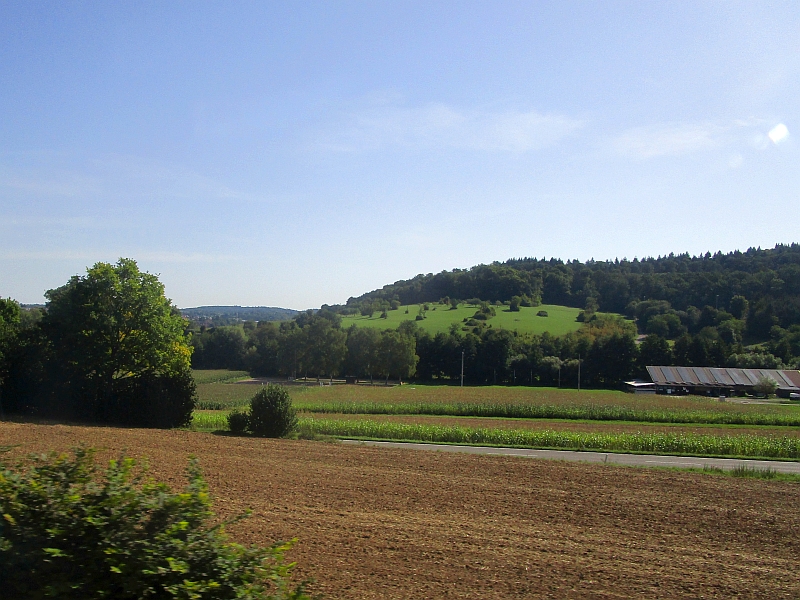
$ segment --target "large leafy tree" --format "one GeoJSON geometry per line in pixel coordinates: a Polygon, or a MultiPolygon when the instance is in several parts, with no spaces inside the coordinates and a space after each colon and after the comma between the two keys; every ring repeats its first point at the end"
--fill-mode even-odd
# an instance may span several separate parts
{"type": "Polygon", "coordinates": [[[403,377],[407,378],[414,374],[419,358],[416,354],[416,338],[406,335],[394,330],[386,330],[381,335],[380,346],[378,350],[379,356],[379,370],[386,376],[387,382],[390,375],[396,375],[402,384],[403,377]]]}
{"type": "Polygon", "coordinates": [[[185,332],[186,322],[165,295],[163,285],[155,275],[140,271],[135,261],[121,258],[116,264],[97,263],[83,276],[73,276],[65,286],[46,292],[47,310],[41,325],[50,345],[55,406],[76,416],[96,421],[155,426],[179,426],[189,422],[194,404],[195,390],[190,369],[191,350],[185,332]]]}
{"type": "Polygon", "coordinates": [[[11,299],[6,299],[0,298],[0,415],[2,415],[2,395],[4,383],[8,376],[8,371],[10,359],[16,339],[16,333],[15,326],[19,323],[20,317],[20,312],[19,305],[11,299]]]}

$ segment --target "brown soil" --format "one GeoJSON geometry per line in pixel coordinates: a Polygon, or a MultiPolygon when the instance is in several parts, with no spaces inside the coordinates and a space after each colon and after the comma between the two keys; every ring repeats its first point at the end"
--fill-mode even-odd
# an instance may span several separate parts
{"type": "Polygon", "coordinates": [[[299,561],[298,575],[317,579],[313,590],[331,598],[467,598],[800,597],[797,557],[800,550],[800,485],[688,473],[512,458],[372,448],[315,442],[224,437],[201,433],[0,423],[0,446],[17,444],[11,455],[68,448],[84,443],[105,449],[104,458],[125,450],[131,456],[149,456],[154,476],[180,488],[189,453],[199,457],[220,514],[230,517],[252,507],[255,515],[230,530],[237,541],[267,545],[277,539],[301,538],[290,558],[299,561]]]}
{"type": "Polygon", "coordinates": [[[412,424],[451,426],[470,428],[505,429],[533,430],[537,431],[552,430],[575,432],[608,433],[642,433],[694,434],[728,436],[753,435],[780,437],[800,437],[800,427],[747,426],[724,427],[709,425],[705,426],[680,424],[672,425],[644,423],[620,423],[613,421],[602,421],[586,422],[566,420],[531,419],[515,419],[410,415],[360,415],[337,413],[302,413],[303,416],[319,419],[363,420],[412,424]]]}

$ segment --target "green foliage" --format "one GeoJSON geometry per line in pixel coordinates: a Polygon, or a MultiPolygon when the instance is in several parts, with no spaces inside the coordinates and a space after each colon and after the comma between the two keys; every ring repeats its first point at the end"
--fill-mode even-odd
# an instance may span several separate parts
{"type": "Polygon", "coordinates": [[[371,377],[373,373],[377,373],[380,362],[380,352],[381,334],[377,329],[369,328],[350,327],[346,343],[347,349],[346,367],[348,373],[361,377],[371,377]]]}
{"type": "Polygon", "coordinates": [[[301,429],[310,433],[346,437],[389,440],[408,440],[438,443],[447,443],[520,447],[656,453],[675,453],[683,455],[766,457],[780,459],[800,459],[800,438],[787,436],[779,437],[751,435],[725,436],[679,433],[591,433],[547,430],[543,431],[475,428],[433,425],[421,425],[361,420],[331,420],[303,419],[300,424],[301,429]]]}
{"type": "Polygon", "coordinates": [[[390,330],[382,332],[380,346],[378,352],[378,371],[387,378],[391,375],[395,375],[402,381],[403,377],[407,378],[415,373],[419,358],[415,353],[416,341],[414,337],[390,330]]]}
{"type": "Polygon", "coordinates": [[[239,435],[243,434],[248,431],[250,424],[249,413],[238,411],[233,411],[227,415],[227,421],[228,429],[233,433],[239,435]]]}
{"type": "MultiPolygon", "coordinates": [[[[634,408],[622,406],[589,404],[584,405],[560,404],[439,403],[348,403],[336,402],[322,403],[304,402],[300,407],[305,412],[327,414],[356,414],[423,415],[494,418],[551,419],[658,423],[708,424],[762,426],[800,426],[800,416],[797,412],[785,413],[744,412],[727,410],[634,408]]],[[[552,366],[554,372],[558,367],[552,366]]]]}
{"type": "MultiPolygon", "coordinates": [[[[540,334],[547,332],[555,336],[560,336],[579,330],[582,325],[575,320],[580,310],[563,306],[544,305],[533,308],[520,305],[520,312],[514,312],[495,309],[496,315],[490,320],[494,328],[502,328],[522,334],[540,334]],[[539,309],[549,313],[549,319],[541,319],[536,316],[539,309]]],[[[343,316],[343,327],[348,328],[353,324],[360,328],[395,329],[405,321],[415,321],[416,316],[422,317],[416,321],[421,330],[430,334],[447,333],[452,323],[458,323],[473,317],[477,309],[476,305],[462,302],[454,309],[430,311],[423,316],[418,314],[418,305],[406,306],[408,313],[404,310],[390,311],[387,319],[380,319],[377,314],[371,318],[355,315],[343,316]]]]}
{"type": "Polygon", "coordinates": [[[94,421],[146,426],[171,427],[188,425],[194,401],[195,387],[190,370],[191,349],[185,334],[186,321],[164,295],[164,288],[155,275],[141,272],[133,259],[120,259],[116,264],[96,263],[83,277],[73,276],[65,286],[45,293],[49,301],[41,325],[48,347],[47,370],[49,378],[45,385],[51,404],[40,405],[41,412],[94,421]]]}
{"type": "Polygon", "coordinates": [[[774,395],[779,386],[777,382],[772,378],[768,376],[761,376],[753,387],[754,391],[758,394],[768,398],[769,396],[774,395]]]}
{"type": "Polygon", "coordinates": [[[234,371],[226,369],[203,370],[193,369],[192,373],[194,381],[198,385],[213,383],[217,383],[232,382],[250,377],[247,371],[234,371]]]}
{"type": "Polygon", "coordinates": [[[732,469],[731,474],[733,477],[766,479],[775,479],[778,475],[777,471],[771,468],[759,469],[745,465],[737,465],[732,469]]]}
{"type": "Polygon", "coordinates": [[[191,342],[193,349],[192,364],[196,369],[213,370],[225,369],[240,370],[244,366],[247,338],[243,325],[236,326],[228,326],[214,327],[192,335],[191,342]]]}
{"type": "Polygon", "coordinates": [[[248,430],[256,436],[276,438],[284,437],[296,429],[297,425],[297,416],[289,394],[285,387],[280,385],[269,384],[260,389],[252,398],[248,418],[248,430]]]}
{"type": "MultiPolygon", "coordinates": [[[[727,366],[731,367],[747,369],[782,369],[786,368],[782,361],[778,357],[766,352],[744,352],[746,353],[731,354],[727,360],[727,366]]],[[[769,393],[774,393],[774,389],[773,391],[769,393]]]]}
{"type": "Polygon", "coordinates": [[[0,394],[2,394],[2,389],[4,381],[8,375],[9,361],[10,355],[14,350],[17,339],[16,325],[20,322],[20,308],[18,303],[10,298],[6,299],[0,297],[0,394]]]}
{"type": "Polygon", "coordinates": [[[295,541],[265,549],[247,548],[227,541],[223,525],[212,526],[207,523],[212,516],[208,490],[195,460],[190,461],[187,487],[183,493],[173,493],[166,485],[149,482],[131,458],[112,461],[102,474],[95,469],[92,451],[80,449],[72,457],[55,454],[0,472],[0,578],[3,597],[24,599],[47,598],[98,598],[287,599],[306,599],[302,585],[292,590],[289,580],[294,564],[285,562],[284,554],[295,541]]]}

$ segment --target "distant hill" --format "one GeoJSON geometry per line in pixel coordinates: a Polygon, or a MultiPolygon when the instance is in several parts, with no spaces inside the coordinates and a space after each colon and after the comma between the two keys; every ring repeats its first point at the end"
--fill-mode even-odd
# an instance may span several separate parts
{"type": "Polygon", "coordinates": [[[215,322],[224,321],[279,321],[290,320],[300,313],[297,310],[275,307],[213,306],[203,306],[192,308],[183,308],[179,311],[186,317],[193,321],[211,321],[215,322]]]}

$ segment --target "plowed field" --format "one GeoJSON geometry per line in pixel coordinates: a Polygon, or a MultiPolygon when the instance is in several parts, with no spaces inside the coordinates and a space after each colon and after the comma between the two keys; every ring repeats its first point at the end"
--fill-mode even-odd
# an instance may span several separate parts
{"type": "Polygon", "coordinates": [[[230,516],[252,507],[255,515],[229,531],[238,542],[265,544],[295,536],[301,538],[291,558],[299,562],[299,576],[316,578],[314,589],[329,598],[436,598],[721,597],[799,598],[798,555],[800,548],[800,488],[797,484],[664,471],[563,463],[513,458],[382,449],[313,442],[224,437],[201,433],[0,423],[0,445],[14,445],[12,456],[88,444],[105,449],[104,459],[125,449],[129,455],[150,457],[152,475],[180,488],[189,453],[199,457],[220,514],[230,516]]]}

